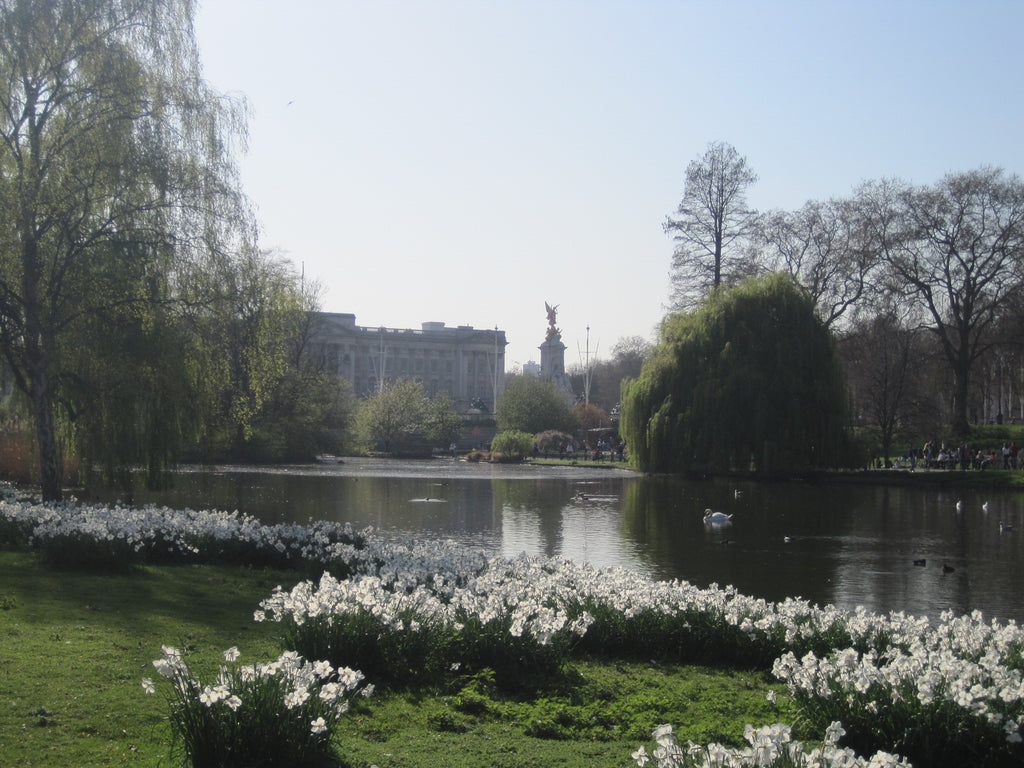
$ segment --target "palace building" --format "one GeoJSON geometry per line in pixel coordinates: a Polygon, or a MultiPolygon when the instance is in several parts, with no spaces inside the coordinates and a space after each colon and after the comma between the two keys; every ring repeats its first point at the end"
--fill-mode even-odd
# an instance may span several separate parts
{"type": "Polygon", "coordinates": [[[493,414],[495,404],[504,387],[505,349],[507,344],[504,331],[475,329],[471,326],[448,327],[444,322],[423,322],[420,330],[357,326],[354,313],[316,313],[312,340],[326,367],[348,380],[358,396],[365,396],[377,390],[383,383],[403,379],[421,381],[428,396],[446,393],[453,399],[457,413],[464,414],[472,410],[493,414]]]}

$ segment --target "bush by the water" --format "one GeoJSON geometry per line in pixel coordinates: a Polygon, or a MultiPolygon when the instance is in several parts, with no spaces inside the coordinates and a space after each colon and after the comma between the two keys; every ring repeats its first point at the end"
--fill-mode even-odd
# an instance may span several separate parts
{"type": "Polygon", "coordinates": [[[521,431],[510,430],[497,434],[492,441],[491,448],[492,457],[500,461],[520,461],[528,455],[533,447],[533,436],[521,431]]]}

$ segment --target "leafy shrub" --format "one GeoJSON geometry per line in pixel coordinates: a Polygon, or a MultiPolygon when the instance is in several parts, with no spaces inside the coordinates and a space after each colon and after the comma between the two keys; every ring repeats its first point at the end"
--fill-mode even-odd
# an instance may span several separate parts
{"type": "Polygon", "coordinates": [[[548,430],[539,433],[534,437],[533,442],[536,449],[542,453],[554,453],[559,454],[564,453],[567,446],[574,443],[573,437],[564,432],[556,430],[548,430]]]}
{"type": "Polygon", "coordinates": [[[532,435],[519,431],[511,430],[497,434],[491,444],[492,460],[507,461],[520,461],[530,453],[534,444],[532,435]]]}

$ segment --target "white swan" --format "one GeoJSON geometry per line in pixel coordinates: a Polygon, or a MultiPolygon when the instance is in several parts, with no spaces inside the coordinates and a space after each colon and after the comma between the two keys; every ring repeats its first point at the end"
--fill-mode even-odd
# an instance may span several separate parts
{"type": "Polygon", "coordinates": [[[710,509],[705,509],[704,514],[703,521],[708,524],[725,524],[731,522],[732,515],[719,512],[714,512],[710,509]]]}

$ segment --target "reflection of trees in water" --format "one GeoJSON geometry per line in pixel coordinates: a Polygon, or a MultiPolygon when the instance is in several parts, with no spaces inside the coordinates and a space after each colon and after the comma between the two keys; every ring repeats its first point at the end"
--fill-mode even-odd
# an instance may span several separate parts
{"type": "Polygon", "coordinates": [[[714,582],[775,601],[792,595],[849,608],[861,603],[874,610],[899,610],[936,616],[945,607],[963,613],[979,607],[989,616],[1020,618],[1019,584],[1024,583],[1024,496],[1019,492],[788,483],[741,483],[742,497],[734,498],[736,483],[635,476],[626,479],[508,478],[493,476],[457,479],[300,473],[281,471],[204,471],[178,474],[173,488],[155,493],[138,488],[135,502],[204,509],[237,509],[269,523],[325,519],[433,538],[455,537],[470,546],[493,544],[511,554],[522,548],[548,556],[569,552],[605,556],[604,562],[627,562],[659,578],[681,578],[703,587],[714,582]],[[734,514],[733,525],[717,532],[706,529],[701,518],[705,507],[734,514]],[[1015,532],[999,534],[999,519],[1015,524],[1015,532]],[[426,497],[445,498],[444,503],[411,502],[426,497]],[[955,573],[941,574],[942,561],[956,567],[955,573]],[[584,502],[573,497],[579,489],[592,497],[584,502]],[[957,499],[964,499],[965,511],[956,513],[957,499]],[[980,507],[986,499],[991,505],[987,514],[980,507]],[[912,564],[925,557],[927,568],[912,564]]]}
{"type": "Polygon", "coordinates": [[[638,543],[640,557],[658,578],[681,578],[702,587],[714,583],[734,586],[744,593],[778,601],[788,596],[802,596],[817,602],[830,601],[833,554],[841,537],[835,533],[836,519],[824,520],[820,505],[842,503],[835,499],[827,503],[810,488],[796,489],[800,501],[794,500],[792,486],[743,484],[741,497],[735,497],[736,484],[725,481],[695,481],[664,477],[629,484],[624,495],[621,534],[638,543]],[[705,507],[733,515],[731,526],[705,526],[702,517],[705,507]],[[794,541],[786,543],[784,537],[793,536],[794,541]]]}
{"type": "Polygon", "coordinates": [[[542,553],[549,558],[562,550],[562,514],[565,507],[570,501],[574,492],[569,481],[504,479],[492,479],[495,513],[508,523],[513,518],[535,522],[542,553]]]}

